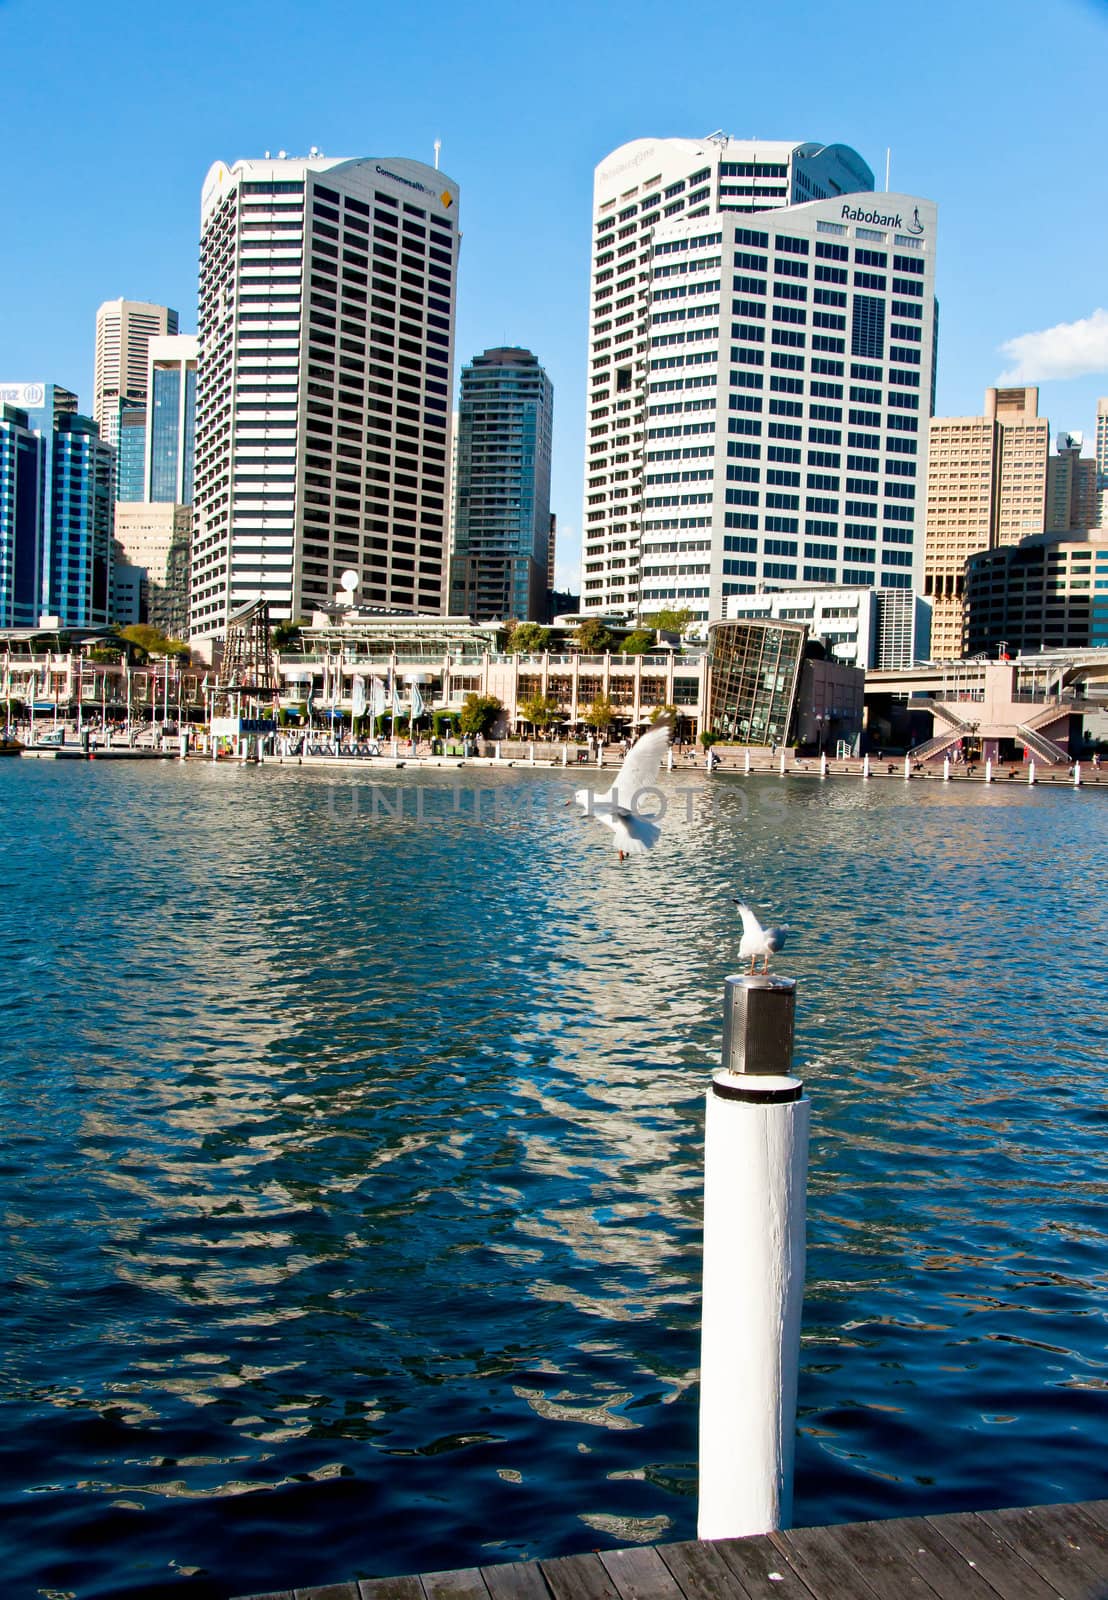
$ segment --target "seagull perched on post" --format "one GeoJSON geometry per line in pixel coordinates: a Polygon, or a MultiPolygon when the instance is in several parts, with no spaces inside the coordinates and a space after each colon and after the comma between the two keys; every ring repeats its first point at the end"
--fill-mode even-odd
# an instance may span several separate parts
{"type": "Polygon", "coordinates": [[[763,959],[763,974],[768,973],[769,958],[783,947],[790,930],[788,925],[766,929],[762,927],[752,909],[736,899],[734,903],[739,907],[743,926],[743,933],[739,949],[740,961],[749,958],[751,975],[755,972],[756,960],[760,955],[763,959]]]}
{"type": "Polygon", "coordinates": [[[585,816],[593,816],[613,833],[613,844],[622,862],[627,855],[644,853],[656,843],[660,835],[659,825],[649,817],[638,814],[635,807],[637,797],[656,783],[663,755],[668,745],[673,726],[673,718],[663,717],[638,739],[624,758],[611,789],[600,795],[585,787],[574,794],[574,802],[581,807],[585,816]]]}

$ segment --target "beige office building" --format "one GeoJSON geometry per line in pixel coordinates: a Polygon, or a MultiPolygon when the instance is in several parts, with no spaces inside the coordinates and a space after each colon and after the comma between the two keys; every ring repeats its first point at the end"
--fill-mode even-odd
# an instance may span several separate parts
{"type": "Polygon", "coordinates": [[[171,502],[117,502],[115,509],[115,539],[118,555],[124,563],[146,570],[147,615],[144,619],[169,637],[186,638],[188,631],[190,550],[192,528],[192,506],[171,502]]]}
{"type": "Polygon", "coordinates": [[[123,298],[103,303],[97,312],[94,375],[93,417],[103,430],[106,411],[121,398],[144,402],[147,398],[148,346],[151,338],[178,334],[178,313],[167,307],[150,303],[132,302],[123,298]]]}
{"type": "Polygon", "coordinates": [[[987,389],[983,416],[931,418],[928,460],[923,590],[932,603],[932,659],[953,660],[962,656],[965,565],[971,555],[1045,531],[1049,422],[1038,415],[1038,389],[1034,388],[987,389]]]}

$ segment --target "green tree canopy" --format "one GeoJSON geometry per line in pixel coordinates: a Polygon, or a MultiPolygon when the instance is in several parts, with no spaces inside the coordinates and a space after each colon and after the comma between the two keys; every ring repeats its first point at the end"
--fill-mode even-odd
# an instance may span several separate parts
{"type": "Polygon", "coordinates": [[[293,620],[278,621],[272,628],[272,642],[276,650],[282,651],[299,644],[301,631],[307,625],[308,619],[304,618],[293,620]]]}
{"type": "Polygon", "coordinates": [[[668,608],[642,617],[642,622],[653,629],[661,631],[682,634],[692,619],[692,612],[688,608],[676,609],[668,608]]]}
{"type": "Polygon", "coordinates": [[[516,624],[507,641],[506,648],[511,653],[541,653],[547,649],[550,638],[550,629],[533,622],[522,622],[516,624]]]}
{"type": "Polygon", "coordinates": [[[484,696],[473,693],[467,695],[460,712],[460,724],[463,734],[486,736],[489,733],[503,709],[502,703],[496,696],[484,696]]]}
{"type": "Polygon", "coordinates": [[[169,655],[188,657],[190,653],[188,645],[182,641],[170,638],[149,624],[132,624],[120,630],[119,636],[146,654],[169,655]]]}
{"type": "Polygon", "coordinates": [[[587,618],[574,630],[573,641],[580,653],[593,654],[609,653],[615,641],[610,631],[596,618],[587,618]]]}
{"type": "Polygon", "coordinates": [[[625,654],[638,655],[645,654],[655,646],[655,634],[653,630],[647,629],[638,629],[627,635],[620,646],[620,650],[625,654]]]}
{"type": "Polygon", "coordinates": [[[558,702],[548,697],[535,696],[519,704],[519,715],[525,721],[541,729],[547,728],[560,718],[560,710],[558,702]]]}
{"type": "Polygon", "coordinates": [[[586,724],[600,732],[607,730],[615,719],[615,709],[610,699],[602,695],[594,701],[582,719],[586,724]]]}

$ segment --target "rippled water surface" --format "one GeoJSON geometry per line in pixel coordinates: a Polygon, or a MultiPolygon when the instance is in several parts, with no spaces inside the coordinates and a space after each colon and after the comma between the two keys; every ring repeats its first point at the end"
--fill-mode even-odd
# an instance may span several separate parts
{"type": "Polygon", "coordinates": [[[728,778],[671,800],[660,847],[620,868],[602,830],[565,809],[562,775],[463,773],[484,795],[437,774],[379,773],[377,784],[297,770],[15,762],[0,763],[4,893],[0,905],[1,1547],[7,1594],[212,1596],[694,1535],[701,1137],[704,1088],[718,1055],[722,977],[736,965],[735,892],[800,928],[781,968],[800,979],[797,1061],[814,1105],[796,1508],[797,1523],[1103,1496],[1106,1403],[1104,997],[1108,973],[1108,794],[895,783],[728,778]]]}

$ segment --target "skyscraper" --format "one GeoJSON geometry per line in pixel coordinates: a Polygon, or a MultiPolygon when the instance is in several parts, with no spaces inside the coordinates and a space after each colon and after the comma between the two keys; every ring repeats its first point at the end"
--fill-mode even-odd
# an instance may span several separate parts
{"type": "Polygon", "coordinates": [[[966,562],[976,552],[1014,543],[1044,531],[1049,430],[1048,420],[1038,416],[1038,389],[1032,388],[987,389],[983,416],[932,418],[927,462],[926,533],[924,544],[924,591],[933,603],[931,652],[935,660],[959,659],[963,648],[963,604],[966,562]]]}
{"type": "Polygon", "coordinates": [[[40,383],[0,384],[7,439],[3,452],[4,491],[13,491],[12,514],[0,516],[0,610],[37,624],[40,613],[55,615],[68,627],[90,626],[109,621],[112,523],[111,489],[114,453],[100,438],[96,423],[73,410],[74,395],[59,386],[40,383]],[[32,527],[32,503],[25,476],[37,454],[37,477],[32,527]]]}
{"type": "Polygon", "coordinates": [[[458,223],[458,187],[438,170],[401,158],[332,160],[313,154],[307,158],[215,163],[202,195],[195,506],[190,629],[196,640],[218,637],[231,610],[263,596],[275,618],[294,618],[333,598],[341,575],[351,569],[360,576],[359,601],[413,613],[439,614],[444,605],[448,550],[447,485],[458,223]]]}
{"type": "Polygon", "coordinates": [[[548,559],[551,542],[550,489],[553,389],[549,378],[530,350],[503,346],[483,352],[462,369],[456,445],[456,507],[451,561],[450,612],[455,615],[470,614],[478,621],[495,619],[542,620],[547,610],[548,559]]]}
{"type": "Polygon", "coordinates": [[[147,408],[144,402],[124,397],[117,397],[102,406],[101,437],[115,452],[113,471],[113,499],[118,502],[134,502],[143,500],[147,408]]]}
{"type": "Polygon", "coordinates": [[[149,503],[193,504],[195,454],[195,423],[198,340],[195,336],[177,335],[150,339],[148,350],[148,396],[143,499],[149,503]]]}
{"type": "Polygon", "coordinates": [[[1108,398],[1099,398],[1097,408],[1095,452],[1096,468],[1096,488],[1098,500],[1098,526],[1108,526],[1108,398]]]}
{"type": "Polygon", "coordinates": [[[1094,458],[1082,456],[1084,441],[1082,433],[1061,432],[1056,436],[1055,450],[1047,459],[1045,528],[1047,532],[1075,530],[1087,531],[1098,526],[1097,464],[1094,458]]]}
{"type": "Polygon", "coordinates": [[[151,338],[178,332],[178,312],[164,306],[141,302],[131,302],[123,298],[103,303],[97,311],[94,378],[93,418],[103,430],[105,409],[114,401],[123,398],[145,402],[147,395],[148,342],[151,338]]]}
{"type": "MultiPolygon", "coordinates": [[[[644,532],[644,485],[648,384],[663,382],[650,359],[701,368],[680,385],[700,388],[699,463],[676,471],[696,472],[699,485],[714,484],[716,385],[730,345],[730,303],[736,218],[829,201],[821,215],[851,233],[832,197],[873,190],[873,175],[862,159],[846,146],[734,140],[718,133],[703,139],[635,140],[609,155],[595,171],[585,498],[583,522],[583,609],[641,612],[640,538],[644,532]],[[680,290],[692,262],[715,260],[680,290]],[[652,340],[667,340],[667,356],[653,351],[652,340]],[[697,344],[694,354],[675,348],[697,344]],[[723,263],[725,222],[728,259],[723,263]]],[[[698,570],[664,575],[691,580],[672,584],[652,581],[651,588],[696,590],[683,597],[698,614],[722,616],[722,573],[711,579],[704,569],[713,517],[700,513],[694,550],[678,548],[690,541],[675,537],[663,554],[697,558],[663,563],[698,570]]],[[[666,532],[680,533],[681,518],[677,516],[666,532]]],[[[876,229],[882,240],[896,229],[876,229]]]]}
{"type": "Polygon", "coordinates": [[[9,628],[36,626],[41,609],[40,580],[40,547],[41,543],[40,484],[43,445],[39,434],[33,430],[26,410],[0,400],[0,627],[9,628]]]}

